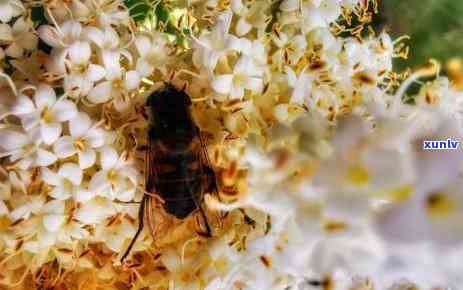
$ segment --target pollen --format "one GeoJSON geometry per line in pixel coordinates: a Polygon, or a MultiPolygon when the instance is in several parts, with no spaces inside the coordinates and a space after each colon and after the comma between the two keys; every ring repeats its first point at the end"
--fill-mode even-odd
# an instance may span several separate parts
{"type": "Polygon", "coordinates": [[[349,181],[356,185],[365,185],[369,180],[369,174],[366,168],[361,166],[351,166],[347,171],[347,176],[346,176],[349,181]]]}
{"type": "Polygon", "coordinates": [[[73,143],[76,148],[80,151],[84,151],[86,146],[85,145],[85,141],[81,139],[78,139],[73,142],[75,143],[73,143]]]}
{"type": "Polygon", "coordinates": [[[52,123],[54,122],[54,118],[53,114],[49,108],[47,107],[45,107],[42,111],[40,116],[42,120],[46,123],[52,123]]]}
{"type": "Polygon", "coordinates": [[[432,216],[440,216],[449,214],[453,210],[455,206],[452,200],[449,198],[449,194],[448,194],[444,192],[435,192],[431,194],[430,194],[427,199],[426,201],[428,214],[432,216]]]}

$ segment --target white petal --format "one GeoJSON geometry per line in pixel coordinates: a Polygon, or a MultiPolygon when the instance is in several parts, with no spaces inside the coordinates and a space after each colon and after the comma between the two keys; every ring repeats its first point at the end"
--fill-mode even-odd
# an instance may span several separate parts
{"type": "Polygon", "coordinates": [[[79,38],[82,31],[82,27],[80,23],[76,21],[72,20],[68,20],[62,24],[61,29],[62,33],[67,36],[72,40],[75,40],[79,38]]]}
{"type": "Polygon", "coordinates": [[[90,92],[88,96],[88,100],[93,103],[104,103],[110,100],[111,98],[112,82],[110,81],[106,81],[99,84],[93,88],[90,92]]]}
{"type": "Polygon", "coordinates": [[[103,47],[104,34],[102,31],[95,27],[89,26],[90,27],[86,27],[84,31],[85,38],[86,38],[92,41],[98,46],[101,48],[103,47]]]}
{"type": "Polygon", "coordinates": [[[43,218],[43,224],[46,230],[50,232],[54,232],[58,231],[65,220],[65,216],[61,214],[52,214],[50,215],[45,215],[43,218]]]}
{"type": "Polygon", "coordinates": [[[23,127],[26,131],[30,131],[31,130],[40,124],[40,113],[39,111],[35,111],[29,114],[26,114],[20,117],[21,119],[21,123],[23,127]]]}
{"type": "Polygon", "coordinates": [[[35,164],[35,165],[40,166],[48,166],[56,162],[57,158],[54,154],[41,148],[37,149],[35,164]]]}
{"type": "Polygon", "coordinates": [[[226,94],[230,93],[231,87],[232,85],[233,75],[229,74],[225,75],[216,76],[213,80],[211,85],[213,89],[217,92],[221,94],[226,94]]]}
{"type": "Polygon", "coordinates": [[[12,108],[11,109],[11,113],[18,115],[23,114],[32,113],[35,109],[35,108],[34,104],[30,98],[24,95],[20,95],[15,102],[12,108]]]}
{"type": "Polygon", "coordinates": [[[42,180],[46,182],[47,184],[57,186],[62,184],[62,180],[60,176],[56,173],[52,171],[46,167],[42,167],[41,170],[41,176],[42,180]]]}
{"type": "Polygon", "coordinates": [[[90,117],[85,113],[83,112],[79,112],[76,116],[69,121],[69,128],[71,136],[75,138],[83,136],[90,128],[92,124],[90,117]]]}
{"type": "Polygon", "coordinates": [[[74,192],[73,196],[76,202],[84,203],[92,199],[94,195],[92,192],[86,189],[81,188],[77,188],[74,192]]]}
{"type": "Polygon", "coordinates": [[[59,175],[68,180],[74,185],[77,186],[81,184],[83,173],[79,166],[77,164],[73,163],[64,163],[60,168],[58,172],[59,175]]]}
{"type": "Polygon", "coordinates": [[[0,130],[0,148],[2,148],[7,151],[16,150],[14,149],[19,149],[23,146],[29,143],[29,139],[27,135],[22,133],[10,130],[0,130]]]}
{"type": "Polygon", "coordinates": [[[95,82],[103,78],[106,74],[106,70],[102,66],[93,64],[90,64],[88,68],[87,74],[87,78],[93,82],[95,82]]]}
{"type": "Polygon", "coordinates": [[[137,49],[138,52],[142,58],[148,54],[151,48],[151,41],[148,37],[144,36],[138,36],[135,41],[135,45],[137,49]]]}
{"type": "Polygon", "coordinates": [[[78,152],[73,143],[73,139],[69,136],[63,136],[56,141],[53,146],[53,150],[56,155],[60,158],[66,158],[73,155],[78,152]]]}
{"type": "Polygon", "coordinates": [[[103,129],[99,128],[91,128],[87,133],[85,139],[87,143],[91,148],[95,148],[103,146],[105,141],[105,132],[103,129]]]}
{"type": "Polygon", "coordinates": [[[263,88],[263,83],[262,79],[254,77],[247,77],[244,81],[244,87],[256,93],[260,92],[263,88]]]}
{"type": "Polygon", "coordinates": [[[244,87],[242,85],[238,85],[236,86],[232,86],[230,93],[230,98],[237,99],[241,99],[243,97],[244,93],[244,87]]]}
{"type": "Polygon", "coordinates": [[[69,55],[70,61],[74,64],[78,65],[81,64],[85,64],[89,61],[91,53],[90,45],[86,42],[82,41],[80,41],[73,44],[69,47],[69,55]]]}
{"type": "Polygon", "coordinates": [[[238,21],[236,25],[236,35],[238,36],[242,36],[246,34],[252,29],[252,25],[248,23],[244,17],[241,17],[238,21]]]}
{"type": "Polygon", "coordinates": [[[104,50],[102,53],[103,64],[106,69],[106,78],[109,80],[120,79],[122,74],[122,70],[120,64],[120,54],[118,51],[114,51],[104,50]]]}
{"type": "Polygon", "coordinates": [[[42,211],[43,213],[54,214],[60,214],[64,213],[65,207],[65,203],[64,201],[56,200],[52,200],[43,205],[37,202],[37,206],[39,206],[38,210],[42,211]]]}
{"type": "Polygon", "coordinates": [[[39,37],[47,44],[53,47],[58,47],[62,46],[60,42],[59,43],[60,37],[60,35],[58,31],[53,27],[49,25],[41,25],[38,29],[39,37]]]}
{"type": "Polygon", "coordinates": [[[59,137],[61,133],[62,129],[61,124],[59,123],[42,123],[40,127],[41,135],[42,138],[45,144],[50,145],[54,143],[59,137]]]}
{"type": "Polygon", "coordinates": [[[4,23],[0,24],[0,40],[8,42],[13,41],[13,36],[11,26],[7,24],[2,24],[4,23]]]}
{"type": "Polygon", "coordinates": [[[107,169],[113,168],[116,164],[118,160],[119,157],[115,149],[109,146],[106,146],[100,149],[100,161],[102,168],[106,170],[107,169]]]}
{"type": "Polygon", "coordinates": [[[154,67],[145,60],[146,59],[141,58],[137,60],[136,69],[140,74],[141,76],[146,77],[150,75],[151,75],[154,70],[154,67]]]}
{"type": "Polygon", "coordinates": [[[106,188],[110,186],[108,182],[107,181],[106,176],[107,172],[105,171],[100,171],[93,175],[89,184],[89,190],[97,194],[101,194],[106,188]]]}
{"type": "Polygon", "coordinates": [[[137,71],[132,70],[132,71],[127,72],[125,78],[125,88],[130,91],[137,89],[140,83],[140,76],[137,71]]]}
{"type": "Polygon", "coordinates": [[[35,102],[38,108],[42,108],[46,107],[50,108],[55,104],[56,100],[56,94],[52,87],[48,85],[42,84],[37,88],[37,90],[34,96],[35,102]]]}
{"type": "Polygon", "coordinates": [[[96,154],[94,150],[89,148],[82,152],[79,152],[78,154],[79,158],[79,162],[80,168],[85,169],[91,166],[95,163],[96,159],[96,154]]]}
{"type": "Polygon", "coordinates": [[[57,102],[53,108],[53,114],[57,122],[63,122],[71,119],[75,117],[77,113],[77,109],[75,103],[69,100],[59,100],[61,101],[57,102]]]}
{"type": "Polygon", "coordinates": [[[9,211],[3,200],[0,200],[0,217],[6,215],[8,215],[9,211]]]}
{"type": "Polygon", "coordinates": [[[72,194],[69,189],[70,188],[67,188],[62,185],[58,186],[56,186],[53,190],[48,193],[49,196],[55,198],[53,199],[62,200],[64,201],[72,196],[72,194]]]}

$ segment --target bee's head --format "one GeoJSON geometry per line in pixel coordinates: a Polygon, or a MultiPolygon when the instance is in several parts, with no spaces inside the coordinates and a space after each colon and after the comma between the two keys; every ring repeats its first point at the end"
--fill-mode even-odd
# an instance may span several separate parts
{"type": "Polygon", "coordinates": [[[152,93],[147,100],[147,104],[150,108],[154,123],[158,130],[165,134],[180,133],[187,130],[192,130],[193,123],[190,111],[191,99],[184,91],[176,89],[173,85],[166,83],[163,88],[152,93]]]}

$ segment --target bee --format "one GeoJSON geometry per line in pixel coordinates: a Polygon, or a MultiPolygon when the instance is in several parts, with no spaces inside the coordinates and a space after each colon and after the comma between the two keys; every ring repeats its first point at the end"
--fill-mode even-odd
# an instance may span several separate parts
{"type": "Polygon", "coordinates": [[[145,192],[139,208],[139,225],[136,233],[122,257],[121,262],[127,257],[146,223],[154,240],[159,234],[159,223],[162,223],[163,214],[171,215],[178,219],[183,220],[193,214],[197,214],[203,220],[205,227],[204,236],[212,237],[212,231],[203,202],[205,192],[216,193],[218,189],[215,173],[210,164],[201,132],[194,120],[190,109],[191,103],[190,97],[183,91],[178,90],[172,85],[167,82],[163,88],[152,93],[147,100],[147,107],[149,107],[151,118],[148,134],[148,142],[145,161],[145,192]]]}

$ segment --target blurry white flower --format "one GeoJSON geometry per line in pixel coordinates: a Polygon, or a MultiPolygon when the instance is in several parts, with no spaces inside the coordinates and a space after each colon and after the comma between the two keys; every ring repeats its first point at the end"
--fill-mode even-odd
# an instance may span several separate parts
{"type": "Polygon", "coordinates": [[[78,56],[72,58],[78,59],[81,54],[86,52],[80,50],[83,46],[84,50],[86,45],[81,42],[85,42],[82,38],[82,27],[79,22],[72,20],[67,20],[58,27],[54,27],[49,25],[43,25],[38,28],[39,35],[42,40],[53,48],[47,64],[49,72],[50,71],[57,74],[62,74],[66,73],[65,64],[65,59],[71,52],[78,56]]]}
{"type": "Polygon", "coordinates": [[[0,3],[0,21],[4,23],[8,22],[14,17],[18,16],[24,12],[25,10],[24,5],[23,7],[22,1],[16,0],[5,0],[0,3]]]}
{"type": "Polygon", "coordinates": [[[45,203],[45,199],[43,196],[37,195],[36,196],[32,196],[28,197],[27,201],[24,203],[18,206],[13,210],[12,210],[10,214],[10,218],[14,221],[16,221],[22,218],[23,219],[29,219],[32,214],[36,214],[40,212],[42,208],[45,203]]]}
{"type": "Polygon", "coordinates": [[[45,167],[42,168],[42,179],[48,184],[53,186],[53,189],[47,194],[56,199],[62,200],[66,200],[72,196],[77,202],[85,202],[93,197],[92,193],[81,186],[83,175],[83,173],[79,166],[73,163],[63,163],[60,167],[56,173],[45,167]]]}
{"type": "Polygon", "coordinates": [[[62,131],[62,122],[72,119],[77,113],[76,105],[72,101],[66,100],[64,95],[57,99],[55,91],[48,85],[44,84],[40,84],[36,90],[32,101],[30,98],[25,95],[20,95],[12,108],[12,113],[20,117],[23,126],[26,130],[30,130],[39,125],[41,138],[45,144],[49,145],[54,143],[59,137],[62,131]]]}
{"type": "Polygon", "coordinates": [[[93,1],[84,1],[84,3],[87,7],[90,13],[89,18],[94,19],[97,25],[103,27],[114,25],[124,25],[128,26],[130,22],[130,17],[128,9],[125,6],[123,2],[119,0],[115,1],[109,0],[97,0],[93,1]]]}
{"type": "Polygon", "coordinates": [[[111,201],[105,198],[96,197],[82,204],[76,212],[75,217],[76,219],[84,224],[97,224],[101,223],[105,219],[112,215],[116,214],[116,210],[111,201]]]}
{"type": "Polygon", "coordinates": [[[18,167],[22,169],[26,169],[32,166],[48,166],[55,162],[57,158],[54,154],[48,151],[41,146],[42,142],[39,129],[35,129],[25,132],[18,131],[16,130],[4,129],[0,131],[0,140],[2,140],[0,147],[3,150],[0,154],[2,156],[9,156],[10,162],[17,162],[18,167]]]}
{"type": "Polygon", "coordinates": [[[140,74],[135,70],[126,71],[119,67],[119,70],[115,70],[113,74],[108,74],[108,71],[106,77],[107,80],[99,83],[91,90],[88,96],[89,101],[96,104],[112,101],[115,107],[119,111],[124,111],[129,105],[129,94],[138,89],[141,79],[140,74]]]}
{"type": "Polygon", "coordinates": [[[259,71],[255,67],[253,63],[250,58],[243,56],[237,61],[234,67],[232,74],[228,74],[213,76],[212,84],[212,88],[219,94],[228,95],[232,99],[241,99],[244,95],[246,88],[254,93],[261,91],[263,87],[263,80],[259,76],[259,71]]]}
{"type": "Polygon", "coordinates": [[[137,60],[136,69],[142,77],[146,77],[152,74],[155,69],[159,69],[161,72],[165,72],[165,66],[169,59],[169,51],[167,47],[167,40],[163,35],[159,34],[155,34],[150,37],[144,35],[138,36],[135,40],[135,45],[137,49],[139,55],[139,59],[137,60]]]}
{"type": "Polygon", "coordinates": [[[96,153],[94,149],[104,145],[105,133],[103,129],[96,127],[98,126],[93,124],[90,118],[86,113],[80,112],[73,118],[69,122],[69,128],[70,136],[63,136],[57,140],[53,146],[53,149],[56,155],[60,158],[66,158],[77,153],[79,157],[79,162],[80,168],[84,169],[93,165],[96,160],[96,153]]]}
{"type": "Polygon", "coordinates": [[[272,63],[279,69],[281,69],[283,64],[290,64],[295,65],[302,56],[303,56],[307,46],[305,35],[300,34],[294,35],[290,35],[280,31],[277,35],[275,32],[272,36],[273,43],[277,46],[277,50],[272,54],[272,63]]]}
{"type": "Polygon", "coordinates": [[[89,185],[89,190],[99,195],[107,197],[112,200],[117,199],[123,201],[128,201],[133,200],[136,189],[138,173],[125,158],[124,155],[119,156],[114,148],[105,145],[100,151],[100,158],[101,170],[93,175],[89,185]]]}
{"type": "Polygon", "coordinates": [[[6,55],[15,58],[19,58],[23,56],[25,50],[31,51],[35,49],[39,40],[33,31],[33,25],[32,21],[27,19],[24,17],[19,17],[15,22],[12,27],[7,24],[0,24],[0,41],[4,42],[8,44],[8,46],[5,51],[6,55]]]}
{"type": "Polygon", "coordinates": [[[69,95],[75,97],[87,95],[93,87],[95,83],[104,77],[106,73],[105,69],[101,66],[96,64],[90,63],[91,49],[88,42],[78,42],[69,48],[68,60],[65,61],[67,73],[65,74],[64,81],[64,89],[69,95]]]}
{"type": "Polygon", "coordinates": [[[210,33],[201,35],[198,39],[193,41],[196,47],[193,53],[193,61],[196,66],[200,67],[204,67],[211,71],[214,69],[219,59],[227,54],[230,50],[238,50],[239,52],[241,46],[240,41],[236,36],[229,34],[230,25],[233,14],[230,10],[218,15],[217,22],[210,33]]]}
{"type": "Polygon", "coordinates": [[[315,28],[322,27],[327,27],[338,18],[341,13],[341,6],[339,0],[318,0],[316,1],[310,1],[301,7],[302,9],[303,23],[302,28],[304,33],[308,33],[315,28]]]}
{"type": "Polygon", "coordinates": [[[237,36],[241,36],[245,35],[250,32],[253,28],[257,28],[259,36],[266,29],[268,22],[269,18],[265,12],[269,5],[266,1],[258,1],[250,2],[250,5],[245,5],[242,0],[231,0],[231,7],[232,11],[239,16],[235,29],[237,36]]]}
{"type": "Polygon", "coordinates": [[[289,102],[301,105],[307,102],[308,99],[311,95],[311,91],[313,76],[308,73],[304,71],[300,72],[300,74],[296,76],[295,72],[288,66],[286,68],[286,73],[289,86],[294,89],[289,102]]]}
{"type": "Polygon", "coordinates": [[[130,241],[135,234],[137,225],[134,223],[132,223],[126,218],[121,215],[114,217],[117,219],[109,225],[107,222],[98,224],[95,230],[95,235],[94,233],[95,240],[103,242],[113,251],[117,253],[122,253],[125,249],[126,245],[126,241],[130,241]]]}

